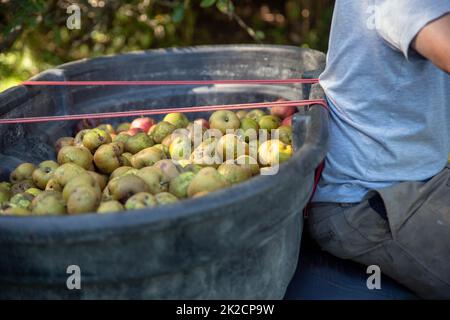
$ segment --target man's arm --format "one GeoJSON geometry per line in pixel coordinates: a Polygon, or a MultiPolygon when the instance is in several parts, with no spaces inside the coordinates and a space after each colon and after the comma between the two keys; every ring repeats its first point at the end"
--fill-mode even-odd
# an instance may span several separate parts
{"type": "Polygon", "coordinates": [[[417,35],[411,46],[420,54],[429,60],[444,71],[450,74],[450,14],[448,14],[432,22],[423,28],[417,35]]]}

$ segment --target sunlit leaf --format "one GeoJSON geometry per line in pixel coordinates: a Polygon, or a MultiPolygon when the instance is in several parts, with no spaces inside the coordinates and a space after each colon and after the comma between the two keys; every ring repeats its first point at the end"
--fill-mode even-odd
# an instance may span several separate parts
{"type": "Polygon", "coordinates": [[[181,4],[176,7],[175,8],[173,12],[172,19],[174,23],[178,23],[182,21],[184,17],[185,11],[184,5],[181,4]]]}
{"type": "Polygon", "coordinates": [[[216,3],[216,0],[202,0],[202,2],[200,4],[201,7],[205,8],[210,7],[216,3]]]}

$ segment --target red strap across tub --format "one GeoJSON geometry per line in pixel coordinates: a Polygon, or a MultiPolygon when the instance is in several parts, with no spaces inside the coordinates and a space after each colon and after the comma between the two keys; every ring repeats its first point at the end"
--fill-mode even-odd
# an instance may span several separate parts
{"type": "Polygon", "coordinates": [[[26,81],[21,84],[31,86],[130,86],[128,85],[137,86],[150,86],[173,85],[209,85],[254,84],[296,84],[294,83],[313,84],[318,83],[320,79],[273,79],[251,80],[190,80],[186,81],[174,80],[168,80],[160,81],[156,80],[146,81],[77,81],[26,81]]]}

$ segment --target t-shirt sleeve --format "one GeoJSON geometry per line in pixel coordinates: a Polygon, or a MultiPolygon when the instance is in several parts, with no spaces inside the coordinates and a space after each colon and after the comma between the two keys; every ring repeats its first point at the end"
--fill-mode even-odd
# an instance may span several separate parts
{"type": "Polygon", "coordinates": [[[377,16],[377,29],[380,36],[396,49],[400,51],[408,58],[410,54],[410,47],[412,42],[416,36],[426,25],[450,12],[450,0],[376,0],[377,16]]]}

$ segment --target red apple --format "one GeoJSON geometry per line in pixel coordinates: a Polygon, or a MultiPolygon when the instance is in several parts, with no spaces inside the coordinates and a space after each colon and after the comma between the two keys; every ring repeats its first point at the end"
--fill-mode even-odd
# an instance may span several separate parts
{"type": "Polygon", "coordinates": [[[200,125],[205,128],[208,129],[210,128],[209,123],[206,119],[200,118],[195,120],[194,119],[194,124],[196,124],[200,125]]]}
{"type": "Polygon", "coordinates": [[[284,126],[292,126],[292,121],[293,115],[292,115],[288,117],[283,120],[281,125],[284,126]]]}
{"type": "Polygon", "coordinates": [[[131,136],[133,136],[137,134],[138,133],[145,132],[140,128],[130,128],[126,133],[131,136]]]}
{"type": "Polygon", "coordinates": [[[154,119],[147,117],[143,117],[141,118],[137,118],[132,121],[130,129],[131,128],[138,128],[142,129],[143,132],[148,133],[149,129],[156,123],[154,119]]]}
{"type": "MultiPolygon", "coordinates": [[[[282,119],[284,119],[292,115],[297,111],[296,107],[295,107],[275,106],[271,108],[271,115],[279,117],[282,119]]],[[[287,101],[284,99],[280,99],[276,101],[279,102],[287,101]]]]}

